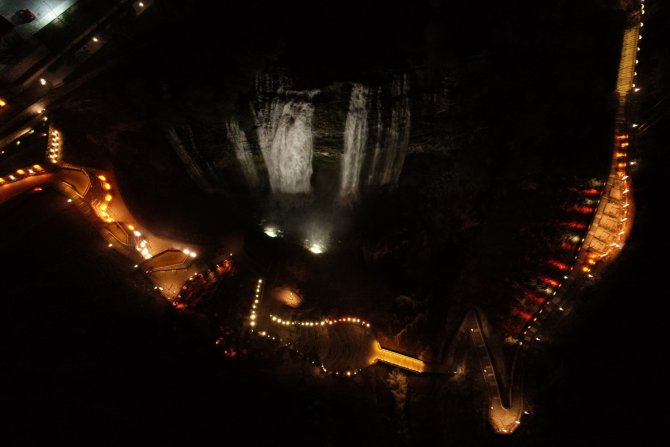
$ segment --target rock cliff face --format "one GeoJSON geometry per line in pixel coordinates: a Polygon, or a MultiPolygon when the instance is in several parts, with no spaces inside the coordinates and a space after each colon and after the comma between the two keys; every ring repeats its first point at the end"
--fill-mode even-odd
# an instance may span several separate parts
{"type": "MultiPolygon", "coordinates": [[[[348,200],[368,191],[398,186],[409,149],[424,151],[425,139],[412,138],[413,128],[419,128],[419,135],[431,135],[433,123],[421,122],[423,115],[434,112],[435,107],[447,102],[446,89],[421,92],[411,86],[415,75],[404,73],[392,74],[385,82],[349,82],[335,83],[311,90],[295,90],[288,76],[275,73],[257,74],[255,85],[233,113],[221,119],[222,130],[208,128],[207,132],[226,136],[225,141],[216,144],[217,148],[206,148],[199,151],[210,155],[190,158],[216,168],[214,177],[242,179],[235,187],[281,195],[309,194],[315,190],[348,200]]],[[[218,182],[218,188],[230,188],[230,182],[218,182]]]]}

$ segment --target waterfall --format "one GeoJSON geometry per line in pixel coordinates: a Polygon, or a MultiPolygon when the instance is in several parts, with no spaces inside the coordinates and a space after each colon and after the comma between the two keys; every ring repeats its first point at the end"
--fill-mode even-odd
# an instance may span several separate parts
{"type": "Polygon", "coordinates": [[[384,123],[381,107],[380,91],[378,92],[377,103],[375,149],[372,162],[369,169],[368,178],[368,184],[372,186],[387,185],[393,185],[397,183],[401,174],[409,143],[411,119],[408,94],[408,83],[405,75],[403,78],[394,80],[391,89],[392,104],[388,121],[384,123]]]}
{"type": "Polygon", "coordinates": [[[272,190],[284,193],[308,193],[311,188],[310,183],[312,172],[312,154],[313,150],[312,129],[312,121],[314,109],[311,103],[300,100],[290,100],[282,106],[282,111],[273,127],[276,129],[270,149],[264,155],[270,176],[272,190]]]}
{"type": "Polygon", "coordinates": [[[368,134],[368,118],[367,103],[368,89],[360,84],[355,84],[352,89],[348,113],[346,118],[344,134],[344,152],[341,167],[341,176],[340,195],[345,196],[358,193],[359,182],[359,178],[365,155],[365,150],[368,134]]]}
{"type": "Polygon", "coordinates": [[[375,142],[375,147],[372,162],[369,169],[368,182],[368,186],[376,185],[378,182],[377,168],[378,168],[381,151],[381,145],[383,132],[381,102],[381,86],[377,90],[375,99],[376,105],[376,113],[375,117],[376,119],[375,124],[376,132],[374,140],[375,142]]]}
{"type": "Polygon", "coordinates": [[[391,168],[391,175],[389,179],[395,185],[398,181],[402,171],[409,144],[411,125],[411,117],[409,99],[409,88],[406,74],[401,80],[397,80],[394,84],[394,89],[396,90],[398,99],[394,105],[395,123],[398,129],[397,132],[398,137],[395,155],[391,168]]]}
{"type": "Polygon", "coordinates": [[[229,140],[234,147],[236,157],[239,162],[248,185],[253,188],[257,187],[259,183],[259,178],[248,141],[244,132],[239,126],[236,120],[232,119],[226,123],[227,136],[229,140]]]}
{"type": "Polygon", "coordinates": [[[266,76],[261,80],[259,76],[256,87],[258,99],[256,107],[252,107],[256,121],[259,145],[267,168],[272,192],[293,194],[310,192],[311,187],[313,140],[312,128],[314,109],[310,98],[319,91],[307,92],[296,92],[286,91],[266,76]]]}

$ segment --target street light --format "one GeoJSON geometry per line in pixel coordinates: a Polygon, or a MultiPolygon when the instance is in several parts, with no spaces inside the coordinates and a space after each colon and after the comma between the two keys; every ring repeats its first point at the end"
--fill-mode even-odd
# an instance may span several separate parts
{"type": "Polygon", "coordinates": [[[39,81],[42,86],[46,85],[47,82],[46,79],[42,78],[40,78],[39,81]]]}

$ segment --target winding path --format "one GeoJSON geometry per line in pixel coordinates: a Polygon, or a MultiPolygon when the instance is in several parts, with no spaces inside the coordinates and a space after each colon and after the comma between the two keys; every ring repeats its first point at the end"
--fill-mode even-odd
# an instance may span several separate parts
{"type": "Polygon", "coordinates": [[[454,354],[456,347],[469,332],[477,353],[489,394],[489,423],[498,434],[512,434],[519,426],[524,413],[523,380],[523,362],[530,347],[534,342],[541,340],[538,333],[543,321],[555,315],[562,315],[570,301],[574,299],[585,282],[595,279],[602,270],[618,256],[630,233],[634,214],[634,203],[628,162],[629,138],[629,129],[635,127],[628,122],[628,111],[631,95],[637,91],[634,81],[636,73],[637,53],[642,23],[642,9],[631,13],[624,33],[616,86],[618,103],[611,168],[592,221],[561,289],[535,313],[521,335],[512,363],[507,387],[503,383],[501,370],[492,359],[490,348],[477,313],[474,309],[466,315],[450,347],[447,363],[447,370],[455,370],[454,354]]]}

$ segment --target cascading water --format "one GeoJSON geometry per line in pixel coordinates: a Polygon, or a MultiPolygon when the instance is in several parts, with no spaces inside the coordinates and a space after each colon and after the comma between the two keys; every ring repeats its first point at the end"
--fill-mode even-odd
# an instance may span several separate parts
{"type": "Polygon", "coordinates": [[[356,83],[352,89],[348,112],[345,124],[344,139],[344,153],[341,165],[341,173],[340,196],[356,195],[358,193],[359,181],[361,170],[365,156],[365,151],[368,135],[368,115],[367,106],[368,88],[356,83]]]}
{"type": "Polygon", "coordinates": [[[310,192],[311,186],[313,142],[312,126],[314,109],[310,99],[316,92],[294,92],[284,91],[281,85],[275,91],[275,83],[265,77],[257,82],[258,104],[253,110],[257,127],[259,145],[267,168],[272,192],[292,194],[310,192]]]}
{"type": "Polygon", "coordinates": [[[381,87],[379,87],[376,92],[375,101],[376,104],[375,125],[376,130],[374,139],[375,143],[375,147],[371,164],[368,171],[367,184],[371,186],[378,184],[378,167],[380,163],[382,138],[383,132],[382,120],[381,101],[380,102],[381,94],[381,87]]]}
{"type": "Polygon", "coordinates": [[[227,137],[234,147],[236,157],[240,164],[242,171],[247,183],[251,187],[257,187],[259,183],[259,179],[251,150],[244,131],[240,128],[238,123],[234,119],[226,122],[227,137]]]}
{"type": "Polygon", "coordinates": [[[397,182],[401,174],[409,143],[411,119],[408,94],[408,83],[405,75],[403,78],[394,80],[391,88],[392,104],[388,124],[384,123],[382,118],[380,91],[375,99],[377,103],[375,149],[368,173],[368,185],[372,186],[387,185],[393,185],[397,182]]]}

